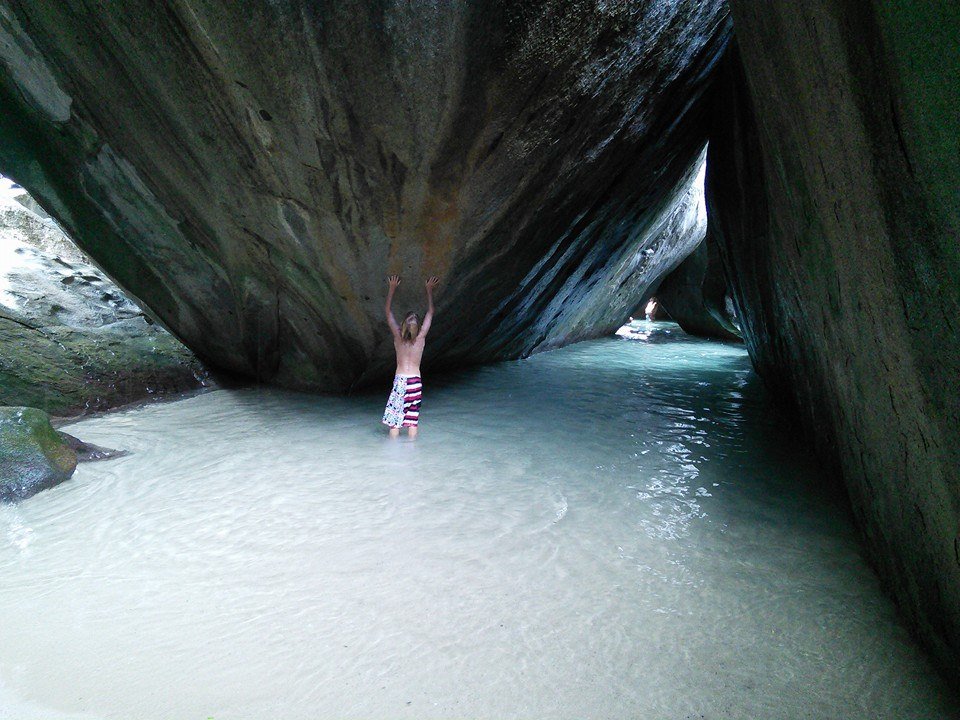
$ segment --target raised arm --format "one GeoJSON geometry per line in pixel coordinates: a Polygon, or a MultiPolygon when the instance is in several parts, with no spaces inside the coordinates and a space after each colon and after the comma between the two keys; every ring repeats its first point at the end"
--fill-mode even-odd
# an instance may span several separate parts
{"type": "Polygon", "coordinates": [[[440,282],[439,277],[432,276],[426,281],[425,285],[428,303],[428,308],[424,318],[422,326],[417,338],[424,338],[427,334],[431,326],[434,313],[433,290],[440,282]]]}
{"type": "Polygon", "coordinates": [[[399,337],[400,332],[400,328],[392,312],[391,306],[393,297],[396,289],[400,282],[400,277],[397,275],[390,275],[388,278],[389,287],[385,305],[385,313],[388,324],[394,337],[399,337]]]}

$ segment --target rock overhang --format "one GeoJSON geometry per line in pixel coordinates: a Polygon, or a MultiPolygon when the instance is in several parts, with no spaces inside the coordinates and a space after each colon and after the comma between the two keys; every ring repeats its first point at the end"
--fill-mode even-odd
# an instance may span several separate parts
{"type": "MultiPolygon", "coordinates": [[[[382,323],[383,277],[399,271],[413,290],[431,273],[444,277],[427,366],[438,367],[515,357],[613,330],[629,311],[621,297],[640,294],[686,253],[682,233],[662,238],[667,216],[681,215],[688,181],[706,138],[701,99],[731,30],[725,3],[716,0],[608,4],[596,2],[454,2],[427,6],[356,1],[312,5],[214,2],[193,6],[128,1],[92,8],[80,4],[1,1],[3,30],[32,60],[29,85],[22,55],[4,53],[0,95],[16,113],[0,121],[0,170],[23,183],[92,258],[205,361],[259,380],[305,389],[346,389],[389,373],[392,349],[382,323]],[[633,263],[639,252],[656,247],[655,262],[633,263]],[[40,103],[37,87],[57,88],[40,103]]],[[[413,293],[399,299],[404,306],[423,302],[413,293]]]]}

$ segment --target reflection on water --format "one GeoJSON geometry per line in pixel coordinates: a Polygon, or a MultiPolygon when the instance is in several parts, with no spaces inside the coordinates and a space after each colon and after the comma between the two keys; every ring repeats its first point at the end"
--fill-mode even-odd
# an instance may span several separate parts
{"type": "Polygon", "coordinates": [[[843,506],[817,488],[817,470],[764,395],[741,346],[690,340],[673,325],[638,323],[633,336],[586,343],[526,360],[426,379],[421,437],[416,443],[388,441],[378,423],[387,390],[355,398],[325,398],[268,390],[224,391],[77,423],[71,431],[89,441],[134,451],[118,460],[82,466],[74,480],[0,513],[0,717],[337,717],[950,718],[956,705],[907,634],[862,558],[843,506]]]}

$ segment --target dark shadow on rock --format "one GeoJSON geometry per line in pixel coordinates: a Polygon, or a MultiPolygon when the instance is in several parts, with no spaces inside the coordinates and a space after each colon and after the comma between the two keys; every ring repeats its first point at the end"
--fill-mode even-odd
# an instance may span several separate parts
{"type": "Polygon", "coordinates": [[[883,4],[874,0],[820,0],[813,2],[730,0],[738,36],[719,72],[707,169],[707,207],[726,263],[745,341],[755,368],[776,396],[793,406],[826,468],[825,481],[844,482],[870,560],[913,628],[954,683],[960,678],[960,340],[956,319],[960,315],[960,215],[956,196],[960,181],[960,68],[957,53],[960,19],[956,3],[883,4]]]}
{"type": "Polygon", "coordinates": [[[662,280],[656,291],[656,299],[669,314],[687,333],[697,336],[726,340],[741,341],[741,335],[727,301],[727,284],[725,273],[713,235],[709,230],[703,240],[680,265],[662,280]]]}

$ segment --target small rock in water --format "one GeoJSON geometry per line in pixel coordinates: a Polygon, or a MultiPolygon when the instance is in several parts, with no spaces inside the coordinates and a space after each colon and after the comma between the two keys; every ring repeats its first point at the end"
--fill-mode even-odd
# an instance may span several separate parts
{"type": "Polygon", "coordinates": [[[45,412],[34,408],[20,407],[0,407],[0,502],[16,502],[69,479],[76,468],[77,455],[61,435],[51,427],[49,417],[45,412]]]}
{"type": "Polygon", "coordinates": [[[129,451],[106,448],[90,443],[85,442],[80,439],[65,432],[59,431],[58,433],[62,438],[76,454],[78,462],[85,462],[110,459],[124,456],[129,454],[129,451]]]}

